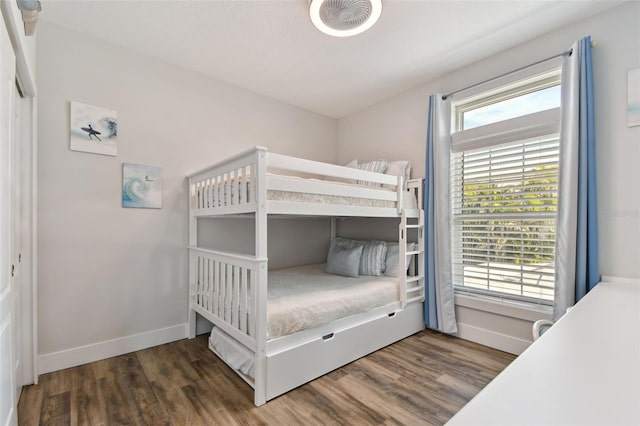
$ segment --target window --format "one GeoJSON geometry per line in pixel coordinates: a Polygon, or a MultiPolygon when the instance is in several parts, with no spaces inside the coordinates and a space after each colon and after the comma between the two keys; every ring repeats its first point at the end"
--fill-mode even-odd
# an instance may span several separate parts
{"type": "Polygon", "coordinates": [[[464,112],[463,115],[463,129],[469,129],[484,125],[493,123],[504,120],[521,116],[535,112],[543,111],[548,109],[560,107],[560,85],[559,84],[534,92],[525,94],[464,112]]]}
{"type": "Polygon", "coordinates": [[[524,80],[458,101],[452,105],[454,129],[452,136],[451,175],[452,245],[453,278],[456,289],[551,305],[554,294],[556,213],[558,186],[560,95],[560,70],[556,69],[543,75],[524,80]]]}

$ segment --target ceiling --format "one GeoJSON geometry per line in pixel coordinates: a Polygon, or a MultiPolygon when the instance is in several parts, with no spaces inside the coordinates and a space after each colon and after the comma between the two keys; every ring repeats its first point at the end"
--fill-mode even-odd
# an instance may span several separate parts
{"type": "Polygon", "coordinates": [[[79,1],[43,0],[41,19],[225,81],[275,99],[333,118],[340,118],[441,75],[570,23],[618,5],[620,1],[596,0],[521,0],[517,1],[403,0],[384,0],[381,19],[367,32],[350,38],[332,38],[315,29],[308,18],[308,0],[254,0],[196,1],[184,0],[160,1],[138,0],[79,1]]]}

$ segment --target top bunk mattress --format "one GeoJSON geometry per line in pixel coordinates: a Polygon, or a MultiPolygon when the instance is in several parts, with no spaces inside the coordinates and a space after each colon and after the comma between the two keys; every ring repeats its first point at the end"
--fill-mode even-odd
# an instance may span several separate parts
{"type": "Polygon", "coordinates": [[[326,264],[314,264],[269,271],[268,276],[268,306],[269,338],[271,339],[326,324],[339,319],[371,310],[401,300],[398,278],[386,276],[360,276],[356,278],[346,277],[325,273],[326,264]]]}
{"type": "MultiPolygon", "coordinates": [[[[274,190],[268,189],[266,198],[270,201],[280,201],[300,203],[306,203],[329,204],[366,207],[396,208],[396,201],[372,199],[339,195],[335,195],[312,193],[274,190]]],[[[329,182],[333,184],[355,188],[362,188],[363,186],[344,182],[326,181],[315,179],[281,175],[270,174],[268,175],[294,181],[312,181],[324,183],[329,182]]],[[[395,191],[388,190],[390,193],[395,191]]]]}

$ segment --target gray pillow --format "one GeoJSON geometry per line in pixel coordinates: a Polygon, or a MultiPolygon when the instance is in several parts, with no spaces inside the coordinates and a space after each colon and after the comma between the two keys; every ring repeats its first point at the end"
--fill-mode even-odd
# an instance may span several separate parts
{"type": "Polygon", "coordinates": [[[340,238],[336,238],[331,244],[344,248],[362,247],[362,252],[359,269],[359,275],[383,276],[385,267],[385,261],[387,250],[387,243],[383,241],[363,241],[340,238]]]}
{"type": "Polygon", "coordinates": [[[331,247],[328,255],[326,271],[328,273],[350,277],[358,277],[359,268],[361,255],[362,255],[363,246],[359,245],[354,247],[341,247],[340,245],[333,243],[331,247]]]}

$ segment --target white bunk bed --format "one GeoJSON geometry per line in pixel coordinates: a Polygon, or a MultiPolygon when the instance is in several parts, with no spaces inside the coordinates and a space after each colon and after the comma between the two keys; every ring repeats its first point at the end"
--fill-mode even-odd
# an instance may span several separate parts
{"type": "Polygon", "coordinates": [[[212,322],[218,336],[227,341],[227,346],[209,347],[230,366],[254,389],[254,403],[258,406],[275,397],[333,370],[423,329],[424,273],[423,211],[418,207],[422,205],[422,178],[404,182],[404,178],[270,153],[265,147],[254,147],[189,176],[189,285],[189,334],[192,339],[196,333],[196,312],[212,322]],[[416,257],[417,267],[413,276],[403,274],[393,280],[397,283],[399,297],[381,306],[287,335],[269,338],[268,302],[267,215],[316,216],[331,216],[331,238],[336,238],[335,217],[400,217],[399,236],[399,271],[408,271],[408,258],[416,257]],[[209,250],[198,247],[197,234],[198,218],[222,216],[251,215],[255,220],[255,256],[209,250]],[[222,354],[230,346],[238,347],[251,362],[251,375],[222,354]],[[417,237],[416,249],[407,252],[408,229],[415,229],[417,237]],[[321,176],[323,179],[301,178],[299,174],[321,176]]]}

